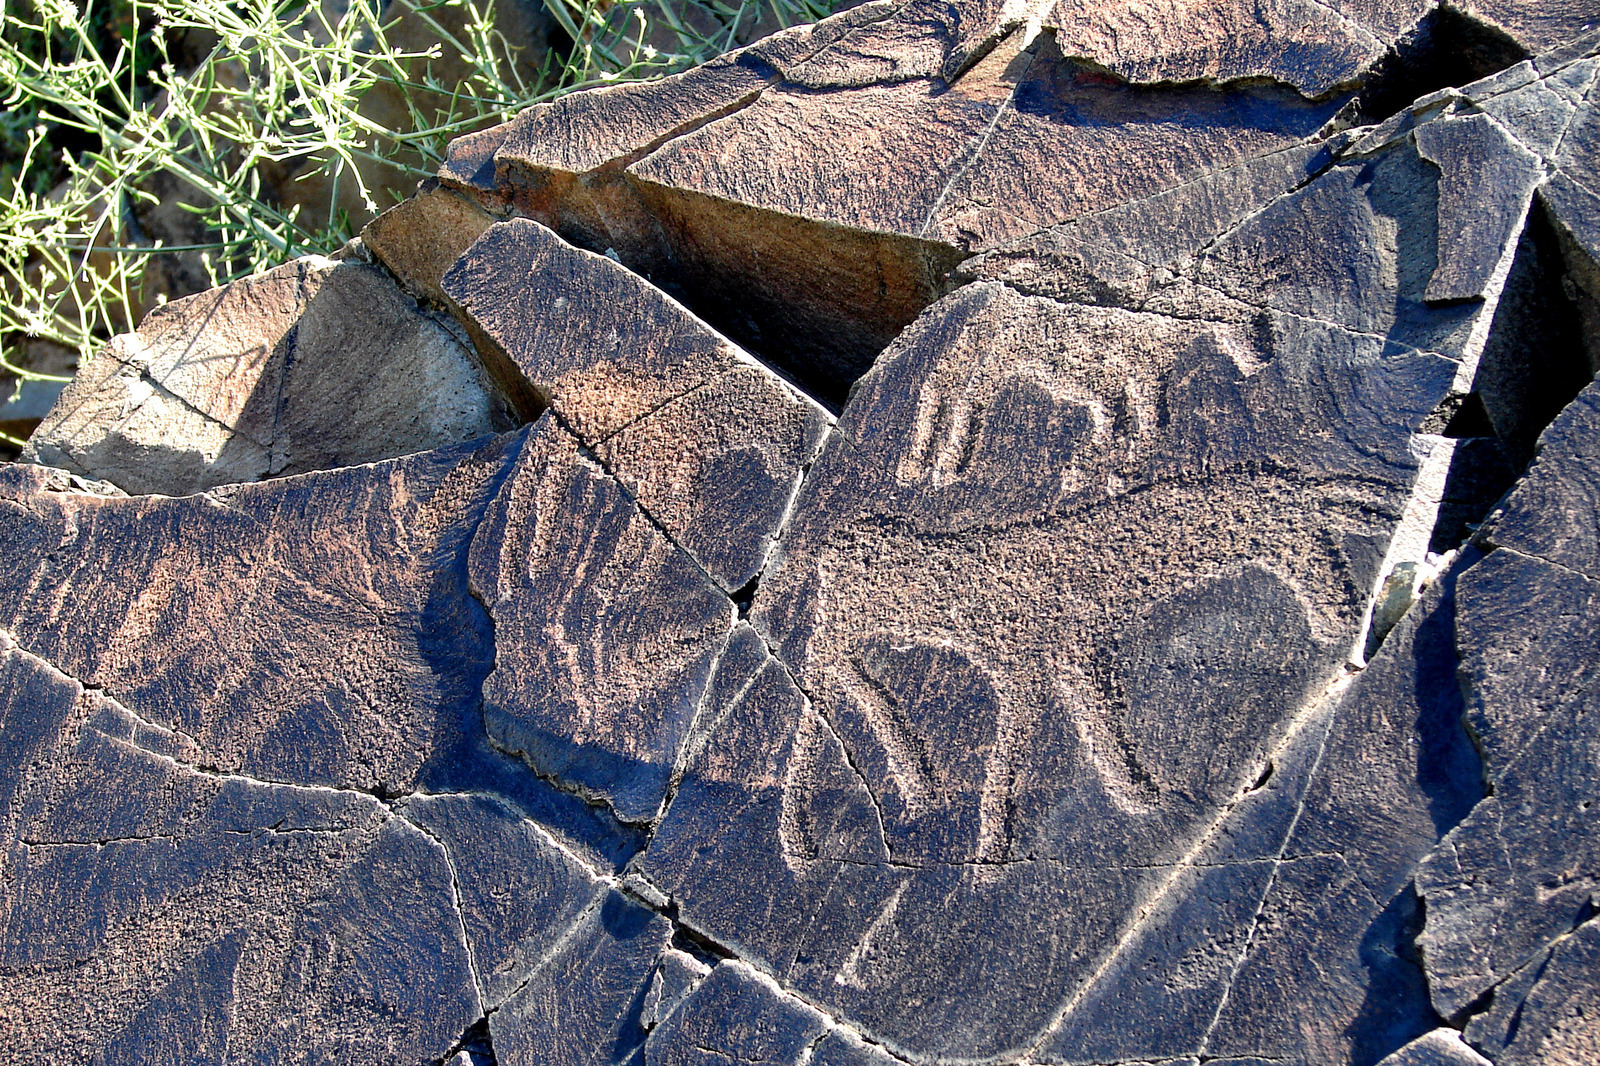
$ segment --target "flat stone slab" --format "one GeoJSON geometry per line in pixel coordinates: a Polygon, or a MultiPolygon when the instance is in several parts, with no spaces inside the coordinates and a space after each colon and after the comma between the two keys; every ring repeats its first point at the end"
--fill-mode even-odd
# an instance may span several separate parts
{"type": "Polygon", "coordinates": [[[24,463],[0,471],[0,1061],[285,1061],[613,1066],[1565,1066],[1595,1059],[1600,956],[1596,621],[1600,619],[1600,199],[1593,182],[1600,30],[1582,4],[1349,2],[1086,4],[876,0],[670,78],[570,95],[456,142],[441,172],[334,260],[303,260],[155,313],[67,388],[24,463]]]}
{"type": "Polygon", "coordinates": [[[581,455],[576,440],[547,415],[528,436],[507,481],[474,539],[470,562],[471,586],[493,620],[498,658],[483,687],[486,729],[495,745],[521,755],[540,773],[607,804],[629,822],[651,822],[665,798],[668,779],[734,615],[734,605],[689,557],[658,530],[612,477],[581,455]]]}
{"type": "Polygon", "coordinates": [[[179,299],[152,311],[136,333],[115,338],[77,377],[28,443],[30,460],[109,480],[130,492],[183,495],[225,484],[370,462],[469,440],[511,426],[511,415],[453,323],[421,311],[381,270],[358,261],[339,262],[310,257],[216,290],[179,299]]]}

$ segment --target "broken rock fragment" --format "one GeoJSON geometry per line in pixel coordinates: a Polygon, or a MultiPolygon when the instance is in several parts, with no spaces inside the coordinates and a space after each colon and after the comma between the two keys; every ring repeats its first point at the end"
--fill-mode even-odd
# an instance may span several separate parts
{"type": "MultiPolygon", "coordinates": [[[[1500,1044],[1495,1061],[1537,1061],[1537,1036],[1515,1029],[1494,1033],[1513,1005],[1535,993],[1543,967],[1592,974],[1592,953],[1583,952],[1576,932],[1593,916],[1597,835],[1594,820],[1597,782],[1592,708],[1596,697],[1593,623],[1600,605],[1600,586],[1587,569],[1583,540],[1561,537],[1564,529],[1593,526],[1594,499],[1563,475],[1575,452],[1588,452],[1597,438],[1592,385],[1542,438],[1551,460],[1540,458],[1480,539],[1486,553],[1466,567],[1459,578],[1457,632],[1467,719],[1483,753],[1485,778],[1494,788],[1418,869],[1418,888],[1428,904],[1428,923],[1419,940],[1425,948],[1433,997],[1442,1017],[1469,1015],[1485,993],[1494,990],[1494,1014],[1468,1025],[1468,1041],[1500,1044]],[[1579,490],[1566,496],[1560,484],[1579,490]],[[1552,960],[1567,951],[1560,968],[1552,960]]],[[[1544,994],[1563,996],[1558,980],[1544,994]]]]}
{"type": "Polygon", "coordinates": [[[597,445],[596,456],[726,592],[735,592],[756,576],[766,562],[804,470],[815,457],[831,420],[817,405],[762,367],[742,364],[669,403],[597,445]]]}
{"type": "Polygon", "coordinates": [[[442,305],[448,302],[441,288],[443,275],[496,219],[471,199],[439,186],[436,180],[424,183],[415,195],[378,216],[362,230],[362,241],[366,249],[394,274],[406,292],[442,305]]]}
{"type": "Polygon", "coordinates": [[[800,1066],[827,1027],[821,1014],[774,988],[769,981],[736,961],[720,963],[668,1020],[652,1032],[643,1050],[646,1066],[731,1066],[740,1062],[767,1066],[800,1066]]]}
{"type": "Polygon", "coordinates": [[[1072,54],[1092,59],[1131,82],[1239,81],[1250,77],[1287,83],[1308,97],[1319,97],[1353,83],[1382,56],[1387,47],[1426,13],[1428,4],[1414,0],[1395,4],[1317,3],[1310,0],[1278,0],[1265,4],[1244,4],[1223,0],[1196,4],[1176,3],[1100,5],[1076,0],[1058,0],[1042,18],[1064,42],[1071,42],[1072,54]]]}
{"type": "Polygon", "coordinates": [[[816,403],[724,338],[668,296],[617,263],[573,247],[539,224],[520,219],[494,225],[466,253],[444,279],[444,290],[466,319],[531,387],[546,398],[555,417],[578,437],[654,521],[726,591],[738,590],[758,572],[770,551],[804,467],[812,461],[829,417],[816,403]]]}
{"type": "Polygon", "coordinates": [[[1444,301],[1482,296],[1527,209],[1527,200],[1541,174],[1537,156],[1520,146],[1486,115],[1444,118],[1419,125],[1415,135],[1421,156],[1441,166],[1439,262],[1427,288],[1427,300],[1444,301]],[[1463,232],[1465,226],[1482,226],[1488,230],[1482,234],[1463,232]],[[1493,210],[1483,210],[1487,202],[1493,210]]]}
{"type": "Polygon", "coordinates": [[[605,892],[604,883],[582,859],[516,806],[491,793],[416,794],[396,806],[399,813],[440,844],[447,854],[454,883],[454,893],[485,1010],[497,1009],[528,984],[531,974],[545,964],[545,947],[569,931],[605,892]]]}
{"type": "Polygon", "coordinates": [[[9,643],[0,663],[7,703],[5,750],[30,762],[7,773],[3,979],[0,983],[0,1033],[8,1049],[63,1055],[95,1051],[110,1061],[153,1062],[174,1054],[193,1061],[217,1061],[230,1052],[278,1062],[304,1054],[352,1054],[373,1062],[421,1062],[441,1055],[480,1011],[468,950],[451,899],[449,870],[436,843],[367,794],[323,788],[307,788],[199,769],[190,739],[141,719],[9,643]],[[156,943],[181,943],[180,950],[151,950],[156,943]]]}
{"type": "Polygon", "coordinates": [[[117,337],[84,369],[30,441],[28,459],[111,481],[130,491],[182,495],[225,484],[379,460],[471,439],[511,426],[509,414],[479,368],[470,348],[445,321],[419,311],[381,270],[357,261],[334,262],[312,257],[239,282],[172,302],[150,313],[137,332],[117,337]]]}
{"type": "Polygon", "coordinates": [[[507,360],[532,384],[585,444],[593,445],[665,404],[739,364],[735,346],[699,322],[689,312],[633,274],[595,254],[575,248],[544,227],[522,218],[492,226],[445,275],[444,291],[496,344],[507,360]]]}
{"type": "Polygon", "coordinates": [[[613,890],[596,900],[587,913],[550,947],[550,953],[490,1022],[498,1062],[514,1066],[611,1066],[633,1061],[646,1036],[642,1009],[654,975],[665,959],[672,930],[668,920],[613,890]]]}
{"type": "Polygon", "coordinates": [[[6,1047],[47,1054],[82,1048],[118,1061],[149,1061],[154,1049],[252,1048],[264,1060],[285,1060],[304,1047],[349,1048],[366,1062],[431,1062],[530,978],[559,938],[595,906],[609,872],[638,846],[613,820],[543,783],[486,743],[477,693],[491,665],[488,621],[466,591],[466,539],[507,470],[509,441],[494,440],[399,461],[241,486],[185,498],[91,496],[42,467],[6,467],[7,544],[22,558],[39,551],[56,560],[8,595],[3,750],[19,760],[0,773],[0,816],[9,836],[4,976],[6,1047]],[[95,685],[90,693],[32,653],[44,652],[95,685]],[[152,954],[139,945],[178,940],[186,950],[152,954]]]}
{"type": "Polygon", "coordinates": [[[473,541],[470,568],[472,588],[493,618],[498,655],[484,687],[486,727],[495,745],[524,757],[539,772],[608,805],[628,822],[648,822],[655,817],[714,660],[734,619],[734,605],[689,556],[665,537],[614,479],[581,452],[578,442],[548,415],[529,432],[513,469],[473,541]]]}
{"type": "Polygon", "coordinates": [[[6,538],[20,567],[8,571],[3,627],[26,649],[113,697],[135,713],[194,739],[217,769],[268,779],[399,794],[440,780],[475,708],[478,685],[492,658],[480,610],[452,576],[471,530],[509,462],[504,440],[429,452],[411,459],[248,485],[177,499],[155,496],[108,498],[46,490],[44,467],[4,467],[6,538]]]}
{"type": "Polygon", "coordinates": [[[1458,1031],[1441,1028],[1425,1034],[1384,1059],[1379,1066],[1484,1066],[1488,1061],[1465,1044],[1458,1031]]]}
{"type": "Polygon", "coordinates": [[[385,463],[240,486],[180,499],[90,495],[43,467],[0,467],[5,503],[0,510],[13,569],[0,599],[8,608],[2,624],[18,644],[148,720],[191,740],[211,769],[263,779],[397,796],[417,791],[498,793],[596,861],[614,862],[636,845],[584,805],[538,784],[515,761],[492,752],[483,733],[478,691],[493,662],[489,619],[466,589],[467,540],[508,468],[510,441],[499,439],[385,463]]]}

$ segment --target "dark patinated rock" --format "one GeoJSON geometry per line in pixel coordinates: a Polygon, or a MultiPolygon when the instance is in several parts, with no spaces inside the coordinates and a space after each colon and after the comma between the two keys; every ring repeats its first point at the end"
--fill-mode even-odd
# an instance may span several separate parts
{"type": "MultiPolygon", "coordinates": [[[[670,79],[568,96],[456,143],[438,181],[372,224],[337,269],[304,263],[206,299],[294,295],[243,339],[189,323],[171,336],[254,359],[230,373],[177,360],[159,379],[227,431],[181,412],[151,424],[206,456],[242,439],[267,456],[228,485],[181,499],[117,495],[101,466],[0,468],[0,1043],[15,1059],[566,1063],[572,1066],[1266,1066],[1581,1063],[1596,1056],[1595,623],[1600,340],[1592,14],[1573,4],[1357,2],[1024,3],[873,2],[670,79]],[[372,323],[395,301],[455,342],[500,413],[480,440],[405,438],[420,453],[363,467],[370,359],[299,360],[298,350],[389,352],[372,323]],[[365,298],[319,307],[288,290],[340,279],[365,298]],[[269,420],[245,417],[280,383],[269,420]]],[[[403,343],[416,411],[435,410],[451,393],[403,343]]]]}
{"type": "Polygon", "coordinates": [[[644,1047],[645,1066],[734,1066],[740,1062],[765,1066],[802,1066],[815,1043],[827,1031],[826,1019],[816,1011],[782,993],[758,973],[735,961],[719,964],[679,1008],[651,1033],[644,1047]]]}
{"type": "Polygon", "coordinates": [[[182,499],[90,496],[42,468],[6,467],[6,542],[14,557],[47,559],[7,592],[7,671],[0,809],[8,833],[3,1021],[7,1048],[127,1061],[207,1060],[226,1046],[274,1062],[311,1048],[380,1063],[436,1060],[479,1018],[525,984],[555,940],[594,907],[608,874],[638,843],[584,804],[543,784],[486,745],[476,692],[490,666],[487,623],[466,590],[466,540],[507,470],[516,442],[497,440],[391,463],[244,486],[182,499]],[[95,686],[89,693],[29,652],[43,652],[95,686]]]}
{"type": "Polygon", "coordinates": [[[1238,81],[1251,78],[1268,79],[1287,84],[1309,97],[1322,96],[1356,82],[1401,34],[1427,14],[1428,4],[1414,0],[1390,4],[1348,3],[1325,4],[1304,0],[1280,0],[1262,5],[1219,0],[1196,4],[1167,2],[1144,5],[1103,5],[1074,0],[1059,0],[1048,8],[1043,21],[1078,54],[1094,60],[1126,80],[1140,82],[1238,81]]]}
{"type": "Polygon", "coordinates": [[[198,768],[191,738],[145,721],[104,697],[87,691],[18,647],[3,653],[7,752],[28,760],[25,772],[7,780],[3,978],[0,982],[0,1041],[10,1052],[122,1062],[221,1061],[230,1053],[268,1062],[341,1055],[373,1062],[419,1062],[440,1056],[481,1011],[461,922],[452,905],[450,870],[437,843],[368,794],[274,783],[198,768]]]}
{"type": "Polygon", "coordinates": [[[396,806],[398,813],[438,842],[449,858],[455,901],[472,954],[474,968],[485,1010],[499,1009],[549,963],[545,946],[568,934],[585,912],[594,908],[607,889],[602,876],[555,835],[510,802],[489,792],[413,795],[396,806]]]}
{"type": "Polygon", "coordinates": [[[681,395],[702,386],[740,363],[736,348],[644,280],[600,256],[575,248],[535,222],[517,219],[491,226],[444,278],[444,292],[496,345],[506,361],[525,377],[586,445],[592,446],[681,395]]]}
{"type": "Polygon", "coordinates": [[[1554,941],[1544,955],[1500,986],[1489,1010],[1473,1018],[1466,1027],[1465,1038],[1496,1063],[1565,1065],[1592,1062],[1600,1051],[1600,998],[1595,981],[1600,972],[1600,923],[1590,920],[1554,941]]]}
{"type": "MultiPolygon", "coordinates": [[[[1530,994],[1529,981],[1517,979],[1549,964],[1551,950],[1595,912],[1594,880],[1600,836],[1593,813],[1599,781],[1592,710],[1597,695],[1595,621],[1600,608],[1600,584],[1585,571],[1584,538],[1569,542],[1562,531],[1594,526],[1594,503],[1567,471],[1574,453],[1591,451],[1597,441],[1593,385],[1547,432],[1550,462],[1541,456],[1482,537],[1487,554],[1459,578],[1457,633],[1466,710],[1492,790],[1419,868],[1418,887],[1428,903],[1428,923],[1419,940],[1425,950],[1433,997],[1443,1017],[1461,1017],[1493,989],[1497,1015],[1530,994]]],[[[1506,1061],[1539,1061],[1531,1043],[1510,1054],[1514,1034],[1491,1035],[1468,1028],[1470,1041],[1493,1040],[1506,1047],[1506,1061]]],[[[1583,967],[1588,956],[1579,950],[1565,965],[1583,967]]]]}
{"type": "MultiPolygon", "coordinates": [[[[1437,179],[1404,144],[1362,155],[1242,219],[1208,249],[1165,230],[1132,247],[1179,263],[1164,274],[1127,255],[1129,288],[1098,287],[1096,248],[1076,257],[1076,282],[1014,248],[986,260],[1025,288],[1065,282],[1045,301],[979,282],[935,305],[867,374],[806,486],[752,617],[795,678],[754,664],[745,694],[788,691],[784,719],[736,703],[722,731],[698,749],[644,864],[698,930],[760,961],[786,984],[914,1058],[1027,1056],[1066,1063],[1204,1056],[1374,1060],[1434,1025],[1420,967],[1404,955],[1421,915],[1406,884],[1417,861],[1478,797],[1469,746],[1451,721],[1450,664],[1384,665],[1333,710],[1318,690],[1336,677],[1385,564],[1426,549],[1429,525],[1391,544],[1422,485],[1416,428],[1446,395],[1491,311],[1481,305],[1431,310],[1425,298],[1442,223],[1438,203],[1410,192],[1437,179]],[[1445,693],[1425,718],[1429,759],[1387,755],[1419,728],[1417,712],[1386,716],[1380,683],[1405,697],[1422,676],[1445,693]],[[982,936],[1006,962],[956,952],[967,936],[982,936]],[[930,996],[948,1022],[935,1033],[919,1023],[930,996]],[[760,895],[729,891],[729,863],[760,895]],[[1367,260],[1340,257],[1342,246],[1372,249],[1367,260]],[[1136,1035],[1111,1019],[1140,1017],[1136,1035]],[[1021,983],[1053,994],[1024,1000],[1021,983]]],[[[1188,194],[1201,211],[1213,181],[1188,194]]]]}
{"type": "Polygon", "coordinates": [[[1483,1066],[1487,1061],[1463,1042],[1458,1031],[1447,1029],[1436,1029],[1416,1039],[1383,1060],[1380,1066],[1483,1066]]]}
{"type": "Polygon", "coordinates": [[[800,483],[801,473],[815,458],[831,419],[815,404],[760,365],[743,365],[668,403],[598,444],[595,454],[649,513],[726,591],[733,592],[748,583],[764,567],[800,483]]]}
{"type": "Polygon", "coordinates": [[[160,497],[103,498],[47,490],[43,468],[4,467],[4,536],[13,566],[6,569],[1,626],[23,647],[145,717],[192,738],[218,770],[273,780],[400,793],[419,788],[444,789],[461,751],[475,744],[477,687],[493,659],[487,625],[458,572],[468,536],[507,470],[511,441],[490,440],[385,463],[250,485],[179,499],[160,497]]]}
{"type": "Polygon", "coordinates": [[[490,1022],[497,1062],[511,1066],[554,1064],[558,1066],[609,1066],[633,1061],[646,1036],[642,1014],[651,979],[668,948],[672,925],[663,917],[612,890],[596,901],[586,916],[552,944],[548,955],[490,1022]]]}
{"type": "Polygon", "coordinates": [[[1531,0],[1468,0],[1460,6],[1469,15],[1508,35],[1529,52],[1541,52],[1555,48],[1585,33],[1600,28],[1600,13],[1582,0],[1554,0],[1536,3],[1531,0]]]}
{"type": "Polygon", "coordinates": [[[831,420],[817,404],[742,351],[659,290],[609,259],[574,248],[537,223],[517,220],[496,225],[472,246],[446,277],[443,288],[467,320],[549,404],[554,415],[584,443],[652,519],[728,592],[743,586],[763,566],[801,476],[815,455],[821,434],[831,420]]]}
{"type": "Polygon", "coordinates": [[[1421,156],[1441,167],[1437,264],[1425,295],[1432,302],[1482,297],[1527,211],[1527,200],[1541,175],[1538,157],[1521,147],[1485,114],[1455,118],[1447,117],[1421,124],[1414,133],[1421,156]]]}
{"type": "Polygon", "coordinates": [[[1600,390],[1589,386],[1557,418],[1540,437],[1538,457],[1529,477],[1506,499],[1489,535],[1493,544],[1530,557],[1541,559],[1592,578],[1600,577],[1600,528],[1593,518],[1600,509],[1600,390]]]}
{"type": "Polygon", "coordinates": [[[540,773],[607,804],[629,822],[650,822],[662,804],[674,759],[686,736],[715,658],[734,619],[734,605],[690,558],[662,534],[614,479],[581,454],[577,441],[549,416],[533,428],[472,546],[471,585],[493,619],[498,655],[484,686],[486,728],[495,745],[522,756],[540,773]]]}

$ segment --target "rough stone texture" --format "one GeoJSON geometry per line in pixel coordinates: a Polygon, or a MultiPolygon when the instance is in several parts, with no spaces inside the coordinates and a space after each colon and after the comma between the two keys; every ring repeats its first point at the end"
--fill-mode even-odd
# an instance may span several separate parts
{"type": "Polygon", "coordinates": [[[1320,96],[1351,84],[1378,60],[1399,31],[1424,16],[1429,6],[1416,0],[1394,4],[1320,3],[1309,0],[1277,0],[1264,4],[1212,0],[1205,3],[1097,4],[1076,0],[1061,0],[1050,7],[1043,21],[1073,46],[1072,54],[1095,60],[1125,80],[1146,82],[1233,81],[1262,77],[1290,85],[1310,97],[1320,96]]]}
{"type": "Polygon", "coordinates": [[[1552,49],[1600,26],[1600,13],[1583,0],[1551,0],[1547,3],[1530,0],[1468,0],[1460,6],[1469,15],[1507,34],[1530,52],[1540,52],[1552,49]]]}
{"type": "Polygon", "coordinates": [[[359,262],[308,258],[226,287],[172,302],[148,315],[138,333],[120,336],[84,368],[29,442],[28,459],[108,479],[131,492],[183,495],[224,484],[380,460],[478,437],[510,425],[504,403],[488,384],[469,347],[447,323],[420,312],[379,269],[359,262]]]}
{"type": "MultiPolygon", "coordinates": [[[[1348,652],[1418,465],[1409,431],[1447,394],[1457,366],[1398,338],[1457,342],[1473,316],[1426,309],[1426,275],[1375,262],[1352,279],[1301,235],[1380,225],[1380,207],[1418,170],[1414,154],[1356,185],[1367,163],[1336,169],[1239,225],[1182,280],[1133,309],[1045,299],[982,280],[935,304],[868,372],[806,485],[751,617],[788,670],[751,664],[752,685],[690,767],[643,864],[698,930],[760,962],[786,984],[909,1056],[1088,1062],[1220,1054],[1335,1061],[1396,1035],[1407,1039],[1431,1027],[1418,975],[1373,973],[1360,957],[1362,939],[1400,938],[1415,909],[1403,895],[1411,867],[1438,837],[1431,820],[1391,826],[1382,853],[1324,829],[1311,799],[1323,781],[1369,778],[1375,754],[1332,747],[1321,691],[1348,652]],[[1275,908],[1302,914],[1342,869],[1352,892],[1315,925],[1333,944],[1280,943],[1275,908]],[[1303,775],[1278,781],[1292,808],[1271,815],[1242,804],[1267,765],[1310,744],[1303,775]],[[1349,976],[1291,975],[1289,959],[1348,951],[1349,976]],[[1363,1014],[1365,996],[1380,989],[1401,1021],[1363,1014]],[[1299,837],[1317,831],[1335,838],[1293,864],[1299,837]],[[1315,1003],[1315,1024],[1286,1024],[1293,1003],[1315,1003]],[[1144,1020],[1135,1034],[1112,1022],[1131,1008],[1144,1020]],[[1182,315],[1151,306],[1178,296],[1192,303],[1182,315]],[[938,1029],[921,1024],[928,1008],[947,1019],[938,1029]],[[963,950],[981,936],[992,952],[963,950]],[[1226,862],[1207,859],[1227,839],[1226,862]]],[[[1403,215],[1432,246],[1433,211],[1403,215]]]]}
{"type": "Polygon", "coordinates": [[[444,278],[444,293],[494,342],[503,359],[532,384],[586,445],[594,445],[667,403],[739,365],[740,355],[733,344],[709,329],[683,307],[606,258],[573,247],[537,223],[516,219],[491,226],[444,278]]]}
{"type": "Polygon", "coordinates": [[[495,745],[522,755],[539,773],[606,802],[626,821],[650,822],[664,799],[667,779],[734,613],[733,605],[683,551],[660,533],[615,480],[581,454],[577,441],[548,416],[537,424],[474,541],[470,565],[472,589],[493,618],[498,656],[484,689],[486,727],[495,745]]]}
{"type": "Polygon", "coordinates": [[[1534,1063],[1567,1066],[1594,1061],[1600,1050],[1600,1034],[1597,1030],[1600,1000],[1596,992],[1596,975],[1600,973],[1600,926],[1590,920],[1552,943],[1546,956],[1534,967],[1506,982],[1489,1011],[1471,1019],[1465,1037],[1498,1062],[1519,1064],[1534,1063]]]}
{"type": "Polygon", "coordinates": [[[644,1042],[643,1005],[658,965],[666,966],[671,925],[665,918],[613,891],[596,901],[588,914],[558,939],[538,969],[490,1021],[497,1061],[507,1064],[579,1066],[628,1062],[644,1042]]]}
{"type": "Polygon", "coordinates": [[[1480,114],[1457,118],[1443,118],[1420,125],[1415,133],[1420,155],[1441,167],[1442,177],[1439,190],[1441,224],[1436,253],[1438,264],[1425,292],[1429,301],[1463,300],[1484,296],[1502,253],[1514,236],[1526,211],[1526,202],[1540,175],[1538,157],[1521,147],[1486,115],[1480,114]],[[1483,214],[1479,209],[1487,200],[1496,210],[1483,214]]]}
{"type": "Polygon", "coordinates": [[[1474,1051],[1463,1042],[1459,1033],[1448,1029],[1439,1029],[1423,1035],[1382,1061],[1381,1066],[1482,1066],[1488,1061],[1474,1051]]]}
{"type": "Polygon", "coordinates": [[[764,566],[799,484],[802,469],[813,461],[831,421],[818,406],[761,366],[738,366],[664,405],[647,417],[619,431],[596,446],[596,455],[663,527],[727,592],[736,591],[757,575],[764,566]]]}
{"type": "Polygon", "coordinates": [[[648,283],[605,257],[575,249],[535,222],[517,220],[496,224],[471,246],[443,280],[444,294],[495,352],[506,373],[519,374],[640,505],[726,592],[743,587],[763,566],[799,480],[831,418],[810,399],[648,283]]]}
{"type": "MultiPolygon", "coordinates": [[[[240,461],[231,484],[177,499],[141,494],[164,456],[85,452],[70,470],[0,467],[0,1060],[559,1063],[575,1066],[1436,1066],[1590,1063],[1600,1054],[1600,844],[1595,703],[1600,601],[1600,225],[1594,12],[1580,4],[910,2],[873,2],[671,79],[570,96],[457,142],[437,181],[373,223],[343,266],[301,263],[208,299],[219,305],[314,276],[320,293],[256,318],[253,361],[224,374],[174,358],[128,438],[240,461]],[[300,359],[309,336],[371,341],[382,300],[316,303],[339,276],[363,279],[418,321],[471,339],[499,418],[370,466],[355,465],[372,362],[300,359]]],[[[224,314],[182,342],[248,353],[224,314]]],[[[449,391],[423,374],[412,406],[423,411],[449,391]]],[[[79,383],[109,397],[116,358],[79,383]]]]}
{"type": "Polygon", "coordinates": [[[220,1061],[230,1053],[268,1062],[339,1055],[374,1062],[425,1061],[440,1054],[480,1010],[461,926],[450,906],[450,873],[433,841],[368,794],[272,783],[197,768],[195,743],[86,690],[8,641],[0,669],[7,698],[6,749],[33,764],[7,766],[3,1006],[0,1019],[10,1062],[48,1049],[93,1048],[108,1062],[220,1061]]]}
{"type": "Polygon", "coordinates": [[[440,188],[436,179],[424,184],[415,195],[384,212],[364,228],[361,240],[373,256],[394,274],[404,289],[412,295],[446,307],[449,302],[441,287],[444,274],[496,219],[476,203],[449,190],[440,188]]]}
{"type": "MultiPolygon", "coordinates": [[[[1525,999],[1530,989],[1512,985],[1516,973],[1534,967],[1593,913],[1597,836],[1591,811],[1600,785],[1592,710],[1596,699],[1594,623],[1600,606],[1588,531],[1569,540],[1568,529],[1594,530],[1596,502],[1580,476],[1571,483],[1561,475],[1593,451],[1600,436],[1593,385],[1546,432],[1540,458],[1480,537],[1488,553],[1460,576],[1458,639],[1463,648],[1461,668],[1469,722],[1482,752],[1491,791],[1418,871],[1418,887],[1428,902],[1428,924],[1422,936],[1437,1006],[1444,1017],[1458,1017],[1488,990],[1507,986],[1494,997],[1497,1014],[1510,993],[1525,999]]],[[[1539,1061],[1535,1051],[1506,1047],[1506,1061],[1539,1061]]],[[[1572,965],[1583,966],[1584,952],[1574,946],[1572,965]]]]}
{"type": "Polygon", "coordinates": [[[737,961],[719,964],[678,1010],[652,1032],[644,1047],[645,1066],[734,1066],[740,1062],[764,1066],[799,1066],[826,1029],[825,1019],[818,1012],[782,994],[758,974],[737,961]]]}

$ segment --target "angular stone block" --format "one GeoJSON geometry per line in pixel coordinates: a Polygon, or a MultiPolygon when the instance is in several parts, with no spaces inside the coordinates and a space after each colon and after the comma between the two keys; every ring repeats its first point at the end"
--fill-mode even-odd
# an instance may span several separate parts
{"type": "Polygon", "coordinates": [[[512,1066],[619,1066],[634,1060],[647,1035],[641,1015],[653,974],[668,947],[672,924],[613,890],[597,900],[577,924],[550,947],[550,952],[490,1021],[497,1061],[512,1066]]]}
{"type": "Polygon", "coordinates": [[[454,884],[453,890],[486,1010],[496,1009],[527,986],[532,974],[546,964],[547,946],[567,933],[595,905],[606,888],[597,873],[542,826],[504,800],[486,793],[410,796],[395,807],[399,814],[438,842],[447,855],[454,884]]]}
{"type": "Polygon", "coordinates": [[[614,262],[574,247],[534,221],[515,219],[491,226],[444,277],[443,291],[496,346],[501,358],[522,375],[579,437],[590,447],[668,402],[740,364],[739,351],[672,299],[614,262]]]}
{"type": "Polygon", "coordinates": [[[600,443],[594,453],[649,513],[727,592],[738,590],[761,572],[805,472],[815,457],[831,419],[814,403],[753,360],[670,402],[600,443]]]}
{"type": "Polygon", "coordinates": [[[483,688],[487,733],[499,748],[523,756],[537,772],[608,806],[629,823],[653,821],[719,650],[734,620],[735,606],[689,557],[667,539],[610,476],[580,452],[578,442],[547,415],[528,434],[513,468],[474,539],[470,560],[471,586],[493,619],[497,658],[483,688]]]}
{"type": "Polygon", "coordinates": [[[720,963],[687,1001],[651,1034],[643,1049],[646,1066],[731,1066],[740,1062],[773,1066],[798,1066],[805,1061],[807,1052],[826,1027],[822,1015],[779,992],[750,969],[736,962],[720,963]]]}
{"type": "Polygon", "coordinates": [[[107,480],[131,492],[184,495],[224,484],[376,461],[487,435],[512,424],[504,404],[490,386],[468,345],[441,321],[421,312],[381,271],[356,261],[336,262],[310,257],[250,279],[172,302],[150,313],[138,332],[115,338],[64,393],[28,444],[28,459],[107,480]]]}

